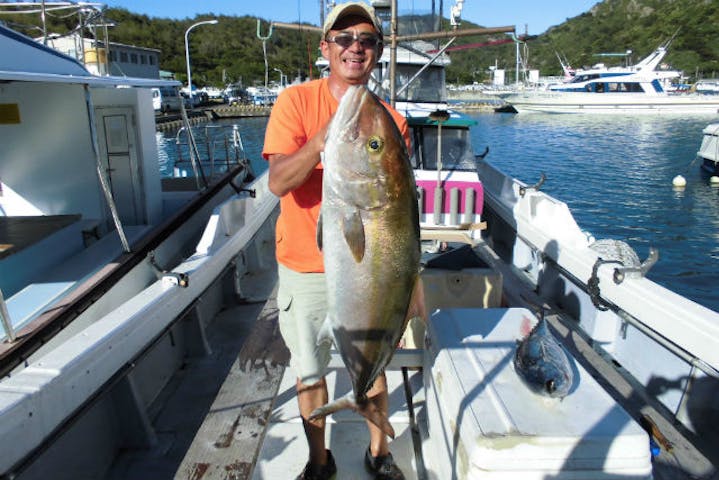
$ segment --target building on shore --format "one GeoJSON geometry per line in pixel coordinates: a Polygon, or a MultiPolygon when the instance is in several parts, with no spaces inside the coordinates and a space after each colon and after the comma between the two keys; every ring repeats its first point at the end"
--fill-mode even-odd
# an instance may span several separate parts
{"type": "Polygon", "coordinates": [[[99,40],[84,38],[77,33],[65,36],[48,36],[47,42],[48,46],[83,63],[89,71],[96,75],[104,76],[106,75],[136,77],[141,78],[160,78],[159,65],[161,50],[128,45],[112,42],[104,42],[99,40]]]}

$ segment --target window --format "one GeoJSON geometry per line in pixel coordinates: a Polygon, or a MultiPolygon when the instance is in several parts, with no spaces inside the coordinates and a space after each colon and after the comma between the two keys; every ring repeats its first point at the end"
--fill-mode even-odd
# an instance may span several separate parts
{"type": "Polygon", "coordinates": [[[128,53],[126,52],[120,52],[120,62],[125,63],[129,62],[128,61],[128,53]]]}
{"type": "Polygon", "coordinates": [[[138,63],[138,57],[136,53],[132,53],[130,56],[130,59],[131,63],[136,64],[138,63]]]}
{"type": "MultiPolygon", "coordinates": [[[[443,127],[442,132],[442,160],[444,168],[460,170],[472,170],[476,169],[475,156],[469,136],[470,130],[466,128],[459,128],[443,127]]],[[[420,166],[429,169],[437,169],[437,127],[412,127],[411,137],[413,138],[412,156],[411,161],[414,167],[420,166]]]]}
{"type": "Polygon", "coordinates": [[[147,59],[146,55],[142,54],[140,56],[140,63],[143,65],[147,64],[147,59]]]}

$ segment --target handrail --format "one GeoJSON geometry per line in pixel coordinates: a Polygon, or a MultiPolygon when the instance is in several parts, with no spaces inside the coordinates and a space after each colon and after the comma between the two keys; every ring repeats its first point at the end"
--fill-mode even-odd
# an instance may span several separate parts
{"type": "MultiPolygon", "coordinates": [[[[239,165],[249,168],[249,162],[247,158],[238,125],[233,123],[230,130],[230,125],[204,125],[204,133],[200,132],[195,140],[195,148],[199,155],[199,146],[204,145],[207,155],[206,161],[197,157],[198,168],[204,162],[209,163],[210,175],[215,175],[215,166],[224,164],[228,171],[232,165],[239,165]],[[216,153],[223,150],[217,147],[224,145],[224,158],[216,153]]],[[[192,148],[188,132],[189,128],[182,126],[175,135],[175,144],[177,148],[177,158],[174,165],[185,165],[188,161],[183,156],[183,147],[192,148]],[[183,137],[183,131],[187,138],[186,142],[183,137]]]]}

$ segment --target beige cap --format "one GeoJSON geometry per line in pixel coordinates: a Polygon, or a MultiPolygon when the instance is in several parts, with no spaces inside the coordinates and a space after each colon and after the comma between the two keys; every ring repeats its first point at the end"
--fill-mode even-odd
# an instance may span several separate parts
{"type": "Polygon", "coordinates": [[[342,18],[349,15],[354,15],[363,17],[373,24],[380,37],[384,36],[383,35],[381,22],[376,15],[373,7],[361,2],[349,2],[347,3],[337,4],[330,12],[326,18],[323,29],[323,37],[326,37],[327,33],[331,30],[335,23],[342,18]]]}

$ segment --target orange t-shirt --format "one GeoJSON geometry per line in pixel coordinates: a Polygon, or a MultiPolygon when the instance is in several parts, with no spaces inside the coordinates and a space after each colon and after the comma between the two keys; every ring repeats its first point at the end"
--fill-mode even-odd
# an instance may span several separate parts
{"type": "MultiPolygon", "coordinates": [[[[328,122],[338,107],[338,102],[331,94],[328,87],[327,79],[320,79],[287,88],[279,95],[271,113],[267,127],[262,155],[265,159],[274,154],[292,154],[298,150],[328,122]]],[[[276,226],[276,256],[279,263],[297,272],[324,272],[323,257],[317,245],[317,223],[319,215],[322,195],[322,167],[321,162],[302,185],[280,198],[281,211],[276,226]]],[[[406,118],[385,103],[385,106],[392,115],[409,148],[409,134],[406,118]]]]}

